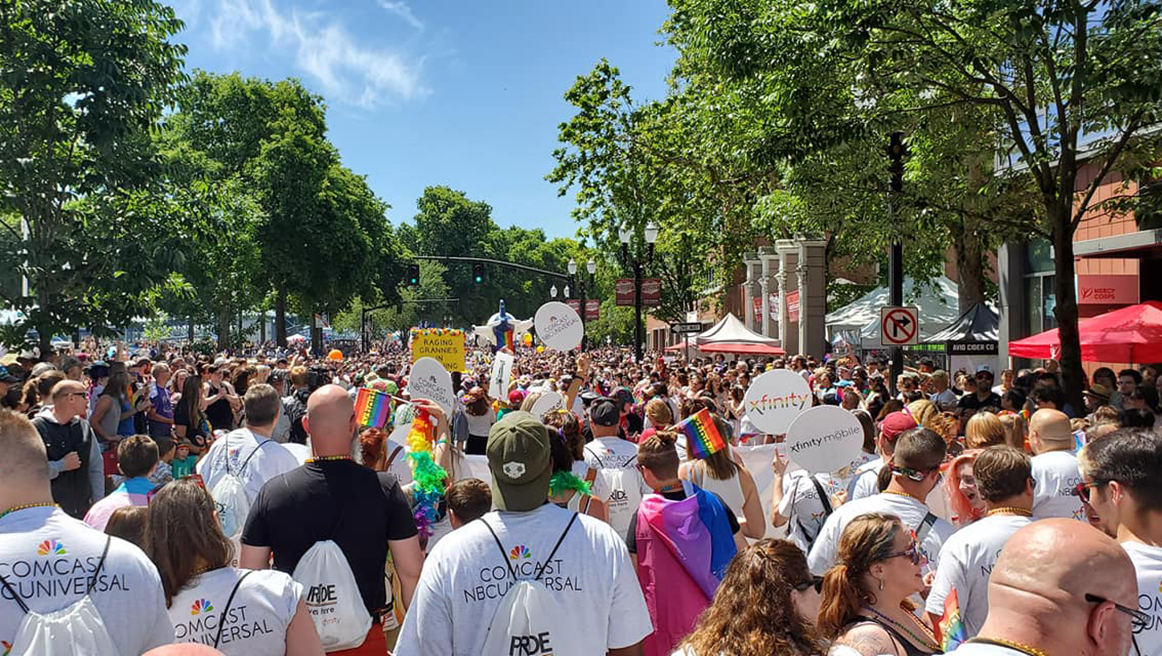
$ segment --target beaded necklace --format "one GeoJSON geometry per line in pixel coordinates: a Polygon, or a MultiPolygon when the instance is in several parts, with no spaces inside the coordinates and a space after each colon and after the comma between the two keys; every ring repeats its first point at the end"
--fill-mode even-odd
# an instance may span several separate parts
{"type": "Polygon", "coordinates": [[[354,459],[349,455],[333,455],[331,456],[315,456],[306,460],[305,462],[309,463],[321,461],[351,461],[354,459]]]}
{"type": "Polygon", "coordinates": [[[1019,642],[998,638],[975,637],[965,641],[969,643],[988,644],[1010,648],[1028,656],[1049,656],[1045,651],[1019,642]]]}
{"type": "Polygon", "coordinates": [[[998,507],[987,512],[986,516],[1003,515],[1007,515],[1027,517],[1031,517],[1032,515],[1031,511],[1023,508],[1015,507],[998,507]]]}
{"type": "Polygon", "coordinates": [[[58,504],[51,502],[41,502],[37,503],[33,503],[15,506],[8,509],[0,513],[0,519],[12,513],[23,510],[39,507],[54,507],[58,504]]]}
{"type": "Polygon", "coordinates": [[[895,491],[886,489],[881,493],[886,494],[890,494],[894,495],[907,497],[917,501],[924,505],[925,500],[915,496],[907,492],[895,491]]]}
{"type": "Polygon", "coordinates": [[[908,617],[920,628],[924,635],[924,638],[912,631],[906,626],[896,621],[872,607],[866,605],[862,607],[878,617],[904,632],[916,641],[916,644],[926,649],[931,648],[939,650],[940,646],[935,637],[935,634],[925,625],[909,612],[908,617]]]}

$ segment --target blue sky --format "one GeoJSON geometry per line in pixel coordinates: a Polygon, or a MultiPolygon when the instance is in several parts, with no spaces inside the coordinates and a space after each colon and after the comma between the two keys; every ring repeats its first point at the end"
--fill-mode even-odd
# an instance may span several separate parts
{"type": "Polygon", "coordinates": [[[543,179],[553,166],[558,124],[573,114],[562,94],[603,56],[619,67],[636,101],[660,98],[676,52],[657,44],[662,38],[657,32],[668,14],[665,0],[496,0],[489,2],[433,0],[169,0],[187,27],[177,38],[188,46],[187,67],[275,79],[294,76],[327,100],[329,135],[349,168],[367,176],[372,189],[392,206],[388,217],[397,224],[414,216],[416,200],[427,185],[445,184],[492,205],[497,224],[543,228],[551,236],[574,236],[571,195],[558,199],[555,187],[543,179]]]}

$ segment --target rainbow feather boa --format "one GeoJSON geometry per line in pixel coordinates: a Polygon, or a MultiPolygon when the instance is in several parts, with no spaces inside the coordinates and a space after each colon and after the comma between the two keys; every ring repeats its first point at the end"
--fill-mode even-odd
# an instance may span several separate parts
{"type": "Polygon", "coordinates": [[[417,409],[407,439],[409,450],[408,458],[411,463],[414,482],[413,487],[414,517],[418,532],[426,538],[432,534],[431,525],[438,521],[438,506],[445,490],[445,482],[448,476],[446,470],[437,464],[432,457],[431,436],[433,432],[433,426],[429,415],[424,409],[417,409]]]}

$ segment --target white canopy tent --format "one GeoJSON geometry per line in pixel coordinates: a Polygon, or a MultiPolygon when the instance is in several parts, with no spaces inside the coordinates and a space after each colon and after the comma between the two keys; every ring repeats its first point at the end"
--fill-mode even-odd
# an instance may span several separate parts
{"type": "MultiPolygon", "coordinates": [[[[857,335],[860,343],[851,345],[864,349],[877,349],[884,348],[880,338],[880,309],[889,306],[889,291],[887,287],[878,287],[852,303],[826,315],[825,321],[830,340],[841,333],[850,344],[857,335]]],[[[917,285],[913,279],[907,277],[904,282],[904,306],[916,307],[919,312],[921,341],[945,328],[959,317],[957,284],[941,275],[930,283],[917,285]]]]}
{"type": "Polygon", "coordinates": [[[709,353],[728,353],[774,355],[782,355],[786,352],[781,348],[777,339],[767,337],[750,330],[733,314],[727,313],[718,323],[696,337],[695,341],[701,351],[709,353]]]}

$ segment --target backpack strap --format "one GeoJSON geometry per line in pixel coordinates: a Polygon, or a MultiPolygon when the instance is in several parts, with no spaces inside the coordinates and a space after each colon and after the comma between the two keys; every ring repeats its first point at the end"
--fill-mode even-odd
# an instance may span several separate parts
{"type": "Polygon", "coordinates": [[[502,556],[502,558],[515,582],[517,579],[517,575],[512,565],[509,561],[508,555],[491,525],[481,517],[478,521],[481,521],[486,527],[493,538],[502,556]]]}
{"type": "Polygon", "coordinates": [[[4,589],[8,591],[12,598],[19,606],[26,615],[30,610],[25,602],[16,592],[11,586],[4,576],[0,574],[0,585],[2,585],[4,589]]]}
{"type": "Polygon", "coordinates": [[[537,571],[534,581],[538,581],[543,574],[548,565],[552,560],[556,552],[564,540],[570,529],[577,519],[578,513],[574,512],[568,523],[553,548],[548,557],[542,562],[537,571]]]}
{"type": "Polygon", "coordinates": [[[936,515],[928,511],[916,531],[916,538],[917,546],[921,545],[934,526],[937,519],[936,515]]]}
{"type": "MultiPolygon", "coordinates": [[[[249,454],[240,467],[238,472],[239,476],[245,470],[246,466],[254,455],[266,445],[274,440],[266,439],[258,444],[254,450],[249,454]]],[[[227,471],[229,474],[229,468],[228,447],[227,450],[227,471]]]]}
{"type": "Polygon", "coordinates": [[[822,485],[814,475],[809,475],[809,478],[813,484],[816,490],[824,509],[824,521],[833,511],[830,501],[822,485]]]}
{"type": "Polygon", "coordinates": [[[107,556],[111,542],[111,536],[107,538],[101,557],[91,577],[91,579],[86,590],[86,596],[92,593],[98,582],[98,576],[102,568],[107,556]]]}
{"type": "Polygon", "coordinates": [[[604,468],[604,463],[598,455],[592,451],[587,447],[584,448],[584,452],[588,454],[594,458],[597,462],[600,468],[604,468]]]}
{"type": "Polygon", "coordinates": [[[212,647],[217,648],[222,635],[227,616],[232,604],[234,598],[242,583],[254,570],[247,570],[238,580],[235,584],[230,594],[223,610],[219,617],[218,624],[218,629],[213,642],[212,647]]]}
{"type": "Polygon", "coordinates": [[[385,471],[390,470],[391,466],[398,455],[402,451],[404,447],[396,444],[396,449],[392,452],[387,461],[385,467],[385,471]]]}

